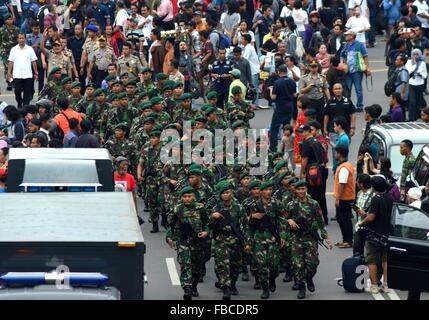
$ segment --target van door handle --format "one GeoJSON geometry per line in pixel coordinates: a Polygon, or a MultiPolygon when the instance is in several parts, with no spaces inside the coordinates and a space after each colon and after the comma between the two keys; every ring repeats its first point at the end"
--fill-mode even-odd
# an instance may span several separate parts
{"type": "Polygon", "coordinates": [[[407,252],[407,250],[403,248],[391,247],[390,246],[390,250],[395,252],[402,253],[407,252]]]}

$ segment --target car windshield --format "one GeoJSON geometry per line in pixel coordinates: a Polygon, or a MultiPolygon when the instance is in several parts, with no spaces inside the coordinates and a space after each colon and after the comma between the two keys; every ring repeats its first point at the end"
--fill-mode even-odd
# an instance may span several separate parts
{"type": "MultiPolygon", "coordinates": [[[[390,148],[390,155],[389,157],[391,161],[392,166],[391,169],[394,173],[400,175],[402,170],[402,166],[404,158],[405,157],[400,154],[400,146],[401,145],[397,144],[396,145],[392,145],[390,148]]],[[[425,144],[414,144],[413,148],[413,152],[414,156],[417,156],[425,144]]]]}
{"type": "Polygon", "coordinates": [[[392,217],[393,231],[393,235],[399,237],[418,240],[428,240],[429,222],[429,215],[421,210],[410,206],[402,205],[398,205],[394,207],[394,213],[395,213],[392,217]]]}
{"type": "Polygon", "coordinates": [[[425,153],[421,153],[417,159],[413,170],[413,174],[414,178],[419,186],[425,185],[426,181],[428,180],[429,170],[429,159],[425,153]]]}

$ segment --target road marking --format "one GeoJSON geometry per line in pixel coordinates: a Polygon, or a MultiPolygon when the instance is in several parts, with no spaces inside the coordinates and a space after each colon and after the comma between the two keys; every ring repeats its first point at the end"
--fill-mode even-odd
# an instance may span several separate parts
{"type": "Polygon", "coordinates": [[[388,68],[384,68],[382,69],[371,69],[371,73],[378,72],[384,72],[388,71],[388,68]]]}
{"type": "Polygon", "coordinates": [[[394,291],[396,290],[390,289],[390,293],[389,291],[388,296],[389,296],[391,300],[400,300],[400,298],[396,292],[394,291]]]}
{"type": "Polygon", "coordinates": [[[384,63],[387,61],[383,60],[370,60],[369,63],[384,63]]]}
{"type": "Polygon", "coordinates": [[[0,94],[0,96],[5,97],[13,97],[16,95],[12,94],[0,94]]]}
{"type": "Polygon", "coordinates": [[[174,258],[165,258],[172,285],[176,286],[180,286],[181,285],[180,280],[176,267],[174,258]]]}

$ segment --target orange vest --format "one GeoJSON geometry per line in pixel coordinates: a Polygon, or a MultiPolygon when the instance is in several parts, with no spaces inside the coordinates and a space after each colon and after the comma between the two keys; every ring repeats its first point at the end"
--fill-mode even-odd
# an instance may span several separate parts
{"type": "Polygon", "coordinates": [[[354,169],[353,165],[349,162],[343,162],[337,167],[334,180],[334,191],[333,195],[335,199],[348,201],[356,199],[355,198],[355,184],[354,169]],[[339,197],[339,173],[341,169],[341,168],[345,167],[349,172],[349,174],[347,182],[344,190],[341,197],[339,197]]]}

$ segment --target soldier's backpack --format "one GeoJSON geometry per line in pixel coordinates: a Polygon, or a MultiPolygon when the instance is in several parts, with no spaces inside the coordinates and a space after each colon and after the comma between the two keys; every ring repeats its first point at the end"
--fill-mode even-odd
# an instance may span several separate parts
{"type": "Polygon", "coordinates": [[[343,287],[347,292],[355,293],[359,293],[364,291],[366,286],[366,281],[367,277],[365,277],[366,269],[364,258],[359,254],[347,258],[343,261],[342,266],[342,279],[339,279],[337,283],[338,285],[343,287]]]}

